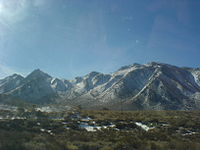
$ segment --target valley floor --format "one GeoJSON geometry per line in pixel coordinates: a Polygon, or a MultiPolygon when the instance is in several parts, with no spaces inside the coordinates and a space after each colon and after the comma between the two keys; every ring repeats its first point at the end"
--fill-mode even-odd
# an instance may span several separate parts
{"type": "Polygon", "coordinates": [[[97,111],[82,110],[62,112],[54,112],[48,113],[32,110],[28,110],[18,109],[13,112],[9,110],[0,110],[0,149],[3,150],[135,150],[154,150],[158,149],[181,150],[200,150],[200,111],[123,111],[125,112],[105,110],[97,111]]]}

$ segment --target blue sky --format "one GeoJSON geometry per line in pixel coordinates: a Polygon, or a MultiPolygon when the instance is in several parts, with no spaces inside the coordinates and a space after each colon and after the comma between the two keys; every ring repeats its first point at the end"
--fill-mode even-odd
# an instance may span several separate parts
{"type": "Polygon", "coordinates": [[[0,79],[13,73],[18,73],[26,75],[35,69],[39,68],[52,75],[62,78],[71,79],[77,76],[81,76],[93,71],[108,73],[115,71],[121,66],[136,63],[145,63],[153,61],[157,61],[181,66],[200,67],[200,1],[194,0],[100,0],[0,0],[0,79]]]}

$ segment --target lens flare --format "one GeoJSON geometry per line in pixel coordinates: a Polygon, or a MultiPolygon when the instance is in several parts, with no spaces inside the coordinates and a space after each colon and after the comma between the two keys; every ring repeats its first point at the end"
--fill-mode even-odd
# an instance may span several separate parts
{"type": "Polygon", "coordinates": [[[28,3],[27,0],[14,0],[16,1],[10,0],[1,0],[0,3],[0,23],[5,25],[6,24],[12,24],[17,22],[23,19],[24,19],[27,14],[28,3]]]}

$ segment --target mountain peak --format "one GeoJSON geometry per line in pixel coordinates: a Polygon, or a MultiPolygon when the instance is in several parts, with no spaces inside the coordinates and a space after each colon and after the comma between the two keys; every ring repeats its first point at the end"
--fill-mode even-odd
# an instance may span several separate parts
{"type": "Polygon", "coordinates": [[[15,73],[16,74],[14,74],[8,77],[15,79],[16,78],[22,78],[24,77],[20,75],[15,73]]]}
{"type": "Polygon", "coordinates": [[[118,105],[120,101],[127,101],[123,103],[125,109],[174,109],[187,110],[196,109],[200,109],[199,100],[200,100],[198,96],[200,92],[200,70],[188,69],[183,68],[168,64],[157,62],[151,62],[143,65],[137,64],[132,64],[127,66],[121,67],[121,69],[111,74],[106,75],[98,72],[92,72],[82,77],[78,77],[70,81],[54,78],[39,69],[36,69],[25,78],[20,79],[19,75],[15,74],[3,80],[0,80],[0,94],[7,94],[12,97],[16,97],[36,103],[44,103],[50,104],[56,102],[64,103],[67,104],[69,99],[69,105],[83,105],[84,108],[95,107],[99,105],[103,106],[107,106],[111,108],[118,105]]]}
{"type": "Polygon", "coordinates": [[[133,67],[137,67],[142,66],[140,65],[142,64],[134,63],[131,65],[122,66],[120,69],[117,70],[120,71],[133,67]]]}
{"type": "Polygon", "coordinates": [[[15,74],[9,76],[4,78],[5,79],[0,79],[0,80],[4,81],[2,80],[13,80],[20,79],[20,80],[24,78],[24,77],[20,75],[15,73],[15,74]]]}
{"type": "MultiPolygon", "coordinates": [[[[154,61],[147,63],[148,66],[175,66],[167,63],[155,62],[154,61]]],[[[175,67],[176,67],[176,66],[175,67]]]]}
{"type": "Polygon", "coordinates": [[[39,69],[36,69],[31,72],[34,73],[34,72],[37,73],[45,73],[43,71],[39,69]]]}
{"type": "Polygon", "coordinates": [[[16,80],[20,79],[20,80],[24,79],[24,77],[18,74],[12,74],[14,75],[10,76],[12,79],[16,79],[16,80]]]}
{"type": "Polygon", "coordinates": [[[101,74],[99,72],[93,71],[89,73],[88,76],[93,77],[98,74],[101,74]]]}
{"type": "Polygon", "coordinates": [[[29,74],[26,78],[26,79],[30,79],[41,78],[50,78],[51,76],[44,72],[39,69],[35,69],[34,71],[29,74]]]}
{"type": "Polygon", "coordinates": [[[163,63],[153,61],[148,63],[147,64],[147,65],[152,66],[159,65],[163,65],[163,63]]]}

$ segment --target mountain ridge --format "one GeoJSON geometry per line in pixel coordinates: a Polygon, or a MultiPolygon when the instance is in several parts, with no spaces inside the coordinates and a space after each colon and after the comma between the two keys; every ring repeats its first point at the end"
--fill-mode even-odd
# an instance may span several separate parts
{"type": "Polygon", "coordinates": [[[196,68],[177,67],[173,65],[155,62],[151,62],[144,65],[135,63],[131,65],[125,66],[110,74],[104,74],[99,72],[93,71],[82,77],[77,77],[72,80],[70,80],[55,78],[44,72],[39,69],[35,70],[25,77],[16,74],[0,80],[0,94],[3,94],[21,99],[28,102],[44,104],[59,103],[69,105],[82,105],[83,108],[101,108],[106,107],[111,109],[115,109],[119,108],[119,105],[124,105],[124,109],[130,110],[135,109],[152,109],[161,110],[165,109],[180,110],[187,110],[200,109],[200,102],[199,98],[200,88],[200,69],[196,68]]]}

